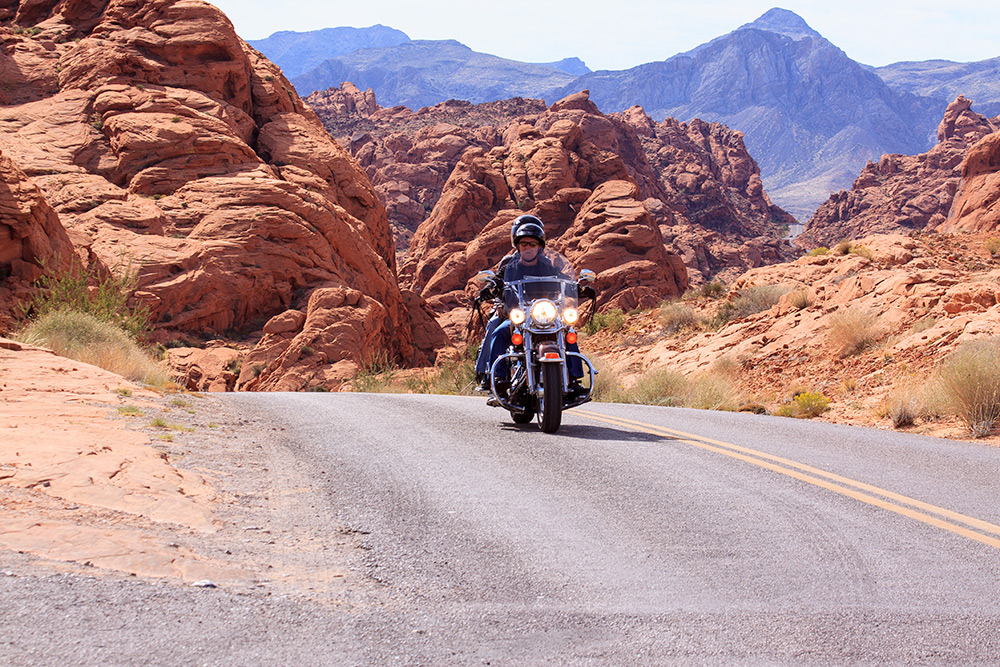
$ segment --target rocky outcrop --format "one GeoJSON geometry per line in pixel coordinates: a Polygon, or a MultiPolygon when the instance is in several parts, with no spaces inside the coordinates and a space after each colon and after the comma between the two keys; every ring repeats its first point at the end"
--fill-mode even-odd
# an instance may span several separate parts
{"type": "Polygon", "coordinates": [[[405,254],[416,229],[429,215],[441,196],[445,184],[466,149],[476,146],[486,151],[502,143],[501,128],[516,119],[536,115],[545,111],[546,105],[539,100],[513,99],[476,105],[453,100],[415,111],[402,107],[384,109],[378,105],[371,89],[362,91],[348,81],[340,87],[312,93],[306,100],[340,144],[346,146],[365,169],[385,207],[398,251],[405,254]]]}
{"type": "MultiPolygon", "coordinates": [[[[939,229],[946,232],[957,231],[977,231],[994,232],[1000,229],[1000,142],[1000,130],[981,139],[970,148],[962,165],[962,180],[955,198],[951,216],[939,229]]],[[[1000,116],[993,123],[995,127],[1000,127],[1000,116]]]]}
{"type": "Polygon", "coordinates": [[[0,329],[11,328],[16,306],[30,296],[30,284],[41,277],[44,269],[53,274],[72,269],[75,256],[74,249],[66,232],[59,221],[59,217],[44,198],[40,190],[10,158],[0,152],[0,329]]]}
{"type": "MultiPolygon", "coordinates": [[[[666,121],[655,124],[639,106],[621,114],[601,115],[584,91],[560,101],[552,109],[579,116],[591,142],[621,159],[629,176],[640,185],[640,197],[669,244],[667,248],[682,255],[693,283],[699,284],[713,278],[731,279],[747,269],[795,257],[794,249],[778,237],[795,219],[771,203],[761,185],[759,169],[743,144],[742,135],[716,123],[666,121]]],[[[445,184],[455,168],[465,173],[469,166],[458,166],[465,151],[475,148],[486,154],[505,143],[520,126],[532,127],[547,108],[537,100],[515,99],[481,105],[452,101],[414,112],[405,108],[383,109],[375,105],[372,90],[362,91],[348,82],[340,88],[314,93],[307,99],[335,137],[347,146],[366,169],[386,207],[401,255],[408,251],[414,232],[440,200],[445,184]]],[[[536,163],[536,175],[546,168],[566,174],[564,165],[536,163]]],[[[524,206],[528,199],[524,192],[516,204],[524,206]]]]}
{"type": "Polygon", "coordinates": [[[647,206],[657,220],[669,248],[682,256],[693,284],[701,284],[710,278],[730,281],[745,270],[794,258],[796,253],[782,237],[796,219],[771,202],[763,188],[759,167],[745,147],[742,134],[717,123],[707,123],[700,120],[684,123],[671,118],[657,124],[637,105],[620,115],[637,131],[649,163],[658,173],[666,194],[659,200],[647,200],[647,206]]]}
{"type": "MultiPolygon", "coordinates": [[[[334,142],[278,69],[238,38],[223,13],[199,0],[113,0],[105,3],[14,3],[0,34],[4,44],[0,74],[5,105],[0,110],[0,149],[31,178],[81,248],[109,266],[126,262],[138,268],[139,296],[151,309],[160,341],[182,332],[210,334],[256,327],[287,310],[306,312],[316,290],[357,291],[360,295],[339,318],[367,328],[365,337],[325,351],[328,363],[360,366],[373,345],[404,363],[426,363],[434,351],[414,348],[407,306],[395,280],[395,253],[384,208],[365,174],[349,153],[334,142]]],[[[327,376],[318,371],[295,374],[305,386],[327,376]]],[[[247,385],[282,384],[269,370],[247,385]]]]}
{"type": "Polygon", "coordinates": [[[816,212],[797,242],[806,247],[822,245],[830,246],[841,240],[859,238],[872,233],[895,233],[916,230],[946,230],[958,228],[954,223],[946,224],[960,181],[968,169],[966,155],[972,156],[971,146],[1000,128],[1000,118],[988,119],[974,112],[968,99],[959,96],[948,108],[938,128],[938,144],[928,152],[916,156],[884,155],[878,163],[869,163],[862,171],[851,190],[835,193],[816,212]]]}
{"type": "Polygon", "coordinates": [[[663,187],[646,161],[642,146],[627,123],[602,115],[583,93],[558,101],[544,113],[510,122],[502,130],[503,143],[487,151],[477,147],[466,150],[450,177],[430,217],[417,230],[400,273],[401,281],[423,297],[453,338],[458,337],[468,316],[468,280],[480,270],[495,265],[510,249],[510,222],[519,214],[530,211],[544,220],[550,246],[566,255],[578,267],[597,271],[600,307],[650,307],[664,298],[681,294],[688,284],[686,271],[679,257],[667,251],[655,220],[642,203],[645,198],[664,195],[663,187]]]}

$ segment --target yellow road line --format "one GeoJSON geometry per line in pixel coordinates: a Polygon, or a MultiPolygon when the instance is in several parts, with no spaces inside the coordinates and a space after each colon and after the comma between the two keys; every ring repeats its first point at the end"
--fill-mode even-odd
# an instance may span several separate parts
{"type": "Polygon", "coordinates": [[[1000,537],[1000,526],[877,487],[787,459],[730,443],[623,418],[612,417],[584,410],[573,410],[576,414],[592,419],[671,439],[746,462],[913,519],[1000,549],[1000,539],[974,531],[971,527],[1000,537]]]}

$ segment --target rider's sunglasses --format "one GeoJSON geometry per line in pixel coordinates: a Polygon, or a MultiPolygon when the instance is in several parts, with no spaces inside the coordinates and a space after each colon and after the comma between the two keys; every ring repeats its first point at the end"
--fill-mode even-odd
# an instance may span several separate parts
{"type": "Polygon", "coordinates": [[[523,240],[518,242],[518,247],[525,248],[535,248],[540,247],[540,243],[535,241],[523,240]]]}

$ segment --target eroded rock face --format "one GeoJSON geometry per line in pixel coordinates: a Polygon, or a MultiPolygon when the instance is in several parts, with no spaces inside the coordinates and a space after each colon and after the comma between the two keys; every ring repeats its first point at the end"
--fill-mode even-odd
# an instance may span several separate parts
{"type": "Polygon", "coordinates": [[[562,187],[573,187],[583,178],[585,187],[624,176],[640,185],[640,197],[660,227],[669,249],[682,255],[695,284],[717,276],[729,280],[748,268],[795,257],[794,249],[781,239],[782,229],[796,221],[771,203],[761,185],[758,167],[745,149],[741,134],[715,123],[667,121],[655,124],[640,107],[609,116],[601,115],[584,90],[556,103],[549,112],[541,101],[516,99],[477,105],[453,100],[414,112],[405,108],[383,109],[375,104],[372,90],[362,92],[349,82],[336,89],[313,93],[307,100],[333,135],[363,163],[386,207],[399,252],[405,256],[418,225],[428,219],[441,198],[451,172],[469,168],[459,163],[466,150],[479,149],[485,154],[515,141],[519,132],[556,137],[575,155],[576,164],[564,161],[563,148],[549,146],[537,153],[511,186],[514,204],[523,208],[548,199],[562,187]],[[603,159],[573,150],[573,145],[584,135],[594,151],[604,151],[603,159]],[[594,174],[577,174],[581,160],[594,174]],[[533,190],[523,186],[530,179],[541,184],[533,190]]]}
{"type": "Polygon", "coordinates": [[[646,205],[657,221],[668,247],[683,258],[693,284],[700,284],[710,278],[729,282],[745,270],[793,259],[797,254],[783,236],[796,219],[771,202],[763,188],[759,167],[745,147],[742,134],[718,123],[707,123],[697,119],[685,124],[669,117],[657,124],[637,105],[622,113],[621,117],[634,128],[641,140],[648,162],[658,174],[665,192],[659,200],[647,200],[646,205]]]}
{"type": "Polygon", "coordinates": [[[441,196],[445,184],[466,149],[476,146],[486,151],[503,143],[499,128],[516,119],[545,112],[546,106],[542,101],[518,98],[476,105],[466,102],[453,100],[415,111],[402,107],[384,109],[378,105],[371,89],[362,92],[350,82],[344,82],[341,87],[312,93],[306,100],[340,144],[346,146],[365,169],[385,207],[398,251],[405,254],[416,229],[427,218],[441,196]]]}
{"type": "MultiPolygon", "coordinates": [[[[357,290],[356,313],[341,312],[342,320],[356,319],[370,327],[364,336],[338,349],[326,348],[327,364],[362,365],[368,346],[378,346],[399,362],[424,363],[434,351],[415,349],[406,305],[395,278],[395,253],[384,208],[365,174],[348,152],[335,143],[278,70],[237,37],[225,15],[200,0],[112,0],[108,2],[16,3],[16,14],[1,26],[0,78],[5,106],[0,109],[0,149],[33,180],[81,248],[108,266],[129,263],[139,271],[140,296],[152,310],[161,341],[182,332],[208,334],[257,326],[288,309],[307,311],[315,290],[357,290]]],[[[321,381],[326,373],[295,373],[302,386],[321,381]]]]}
{"type": "MultiPolygon", "coordinates": [[[[996,205],[1000,197],[1000,130],[982,138],[970,148],[962,166],[962,178],[949,219],[940,226],[940,231],[971,231],[992,232],[1000,229],[1000,206],[996,205]]],[[[1000,127],[1000,116],[993,121],[994,126],[1000,127]]]]}
{"type": "Polygon", "coordinates": [[[477,147],[466,150],[452,172],[430,217],[419,227],[412,240],[407,260],[400,269],[401,282],[423,296],[452,338],[460,338],[469,314],[469,280],[480,270],[494,266],[510,249],[510,222],[519,215],[529,211],[544,220],[549,246],[565,254],[579,269],[590,268],[598,273],[599,307],[649,307],[667,297],[679,295],[688,285],[687,272],[679,257],[667,251],[657,223],[642,202],[646,197],[663,194],[663,187],[647,163],[639,140],[625,122],[601,115],[583,93],[560,101],[539,116],[514,120],[503,128],[503,144],[486,151],[477,147]]]}
{"type": "Polygon", "coordinates": [[[948,231],[959,229],[980,230],[976,222],[946,221],[955,203],[958,217],[967,217],[960,211],[970,211],[970,217],[979,218],[972,212],[983,209],[980,194],[998,190],[990,187],[980,174],[966,176],[971,163],[973,173],[982,162],[974,153],[980,155],[979,142],[1000,128],[1000,118],[988,119],[974,112],[968,99],[960,96],[948,107],[938,130],[938,144],[928,152],[916,156],[884,155],[878,163],[869,163],[855,181],[851,190],[835,193],[817,211],[798,240],[804,247],[831,246],[841,240],[858,238],[872,233],[895,233],[915,230],[948,231]],[[961,180],[967,193],[961,205],[954,199],[961,180]]]}
{"type": "Polygon", "coordinates": [[[0,153],[0,328],[11,328],[15,305],[28,297],[31,283],[42,276],[42,265],[54,273],[71,269],[75,255],[73,246],[56,213],[44,198],[41,192],[7,156],[0,153]]]}

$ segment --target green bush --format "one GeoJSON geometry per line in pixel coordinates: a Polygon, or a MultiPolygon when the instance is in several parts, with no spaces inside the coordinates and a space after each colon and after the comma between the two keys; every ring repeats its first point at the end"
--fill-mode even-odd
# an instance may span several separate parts
{"type": "MultiPolygon", "coordinates": [[[[151,326],[151,316],[148,308],[143,305],[130,306],[128,302],[133,296],[137,283],[137,276],[130,266],[118,267],[108,275],[102,277],[95,272],[86,271],[77,262],[72,269],[55,275],[45,274],[38,282],[39,289],[32,298],[19,306],[24,319],[43,317],[50,313],[60,311],[72,311],[88,314],[98,320],[110,323],[125,331],[131,338],[141,342],[147,338],[151,326]]],[[[45,264],[41,262],[41,268],[45,271],[45,264]]]]}
{"type": "Polygon", "coordinates": [[[820,246],[811,250],[808,254],[810,256],[823,256],[830,253],[830,249],[824,246],[820,246]]]}
{"type": "Polygon", "coordinates": [[[627,318],[624,312],[620,309],[612,309],[605,312],[598,312],[593,315],[584,326],[583,330],[586,334],[591,335],[607,328],[610,332],[616,332],[622,329],[625,323],[627,318]]]}

